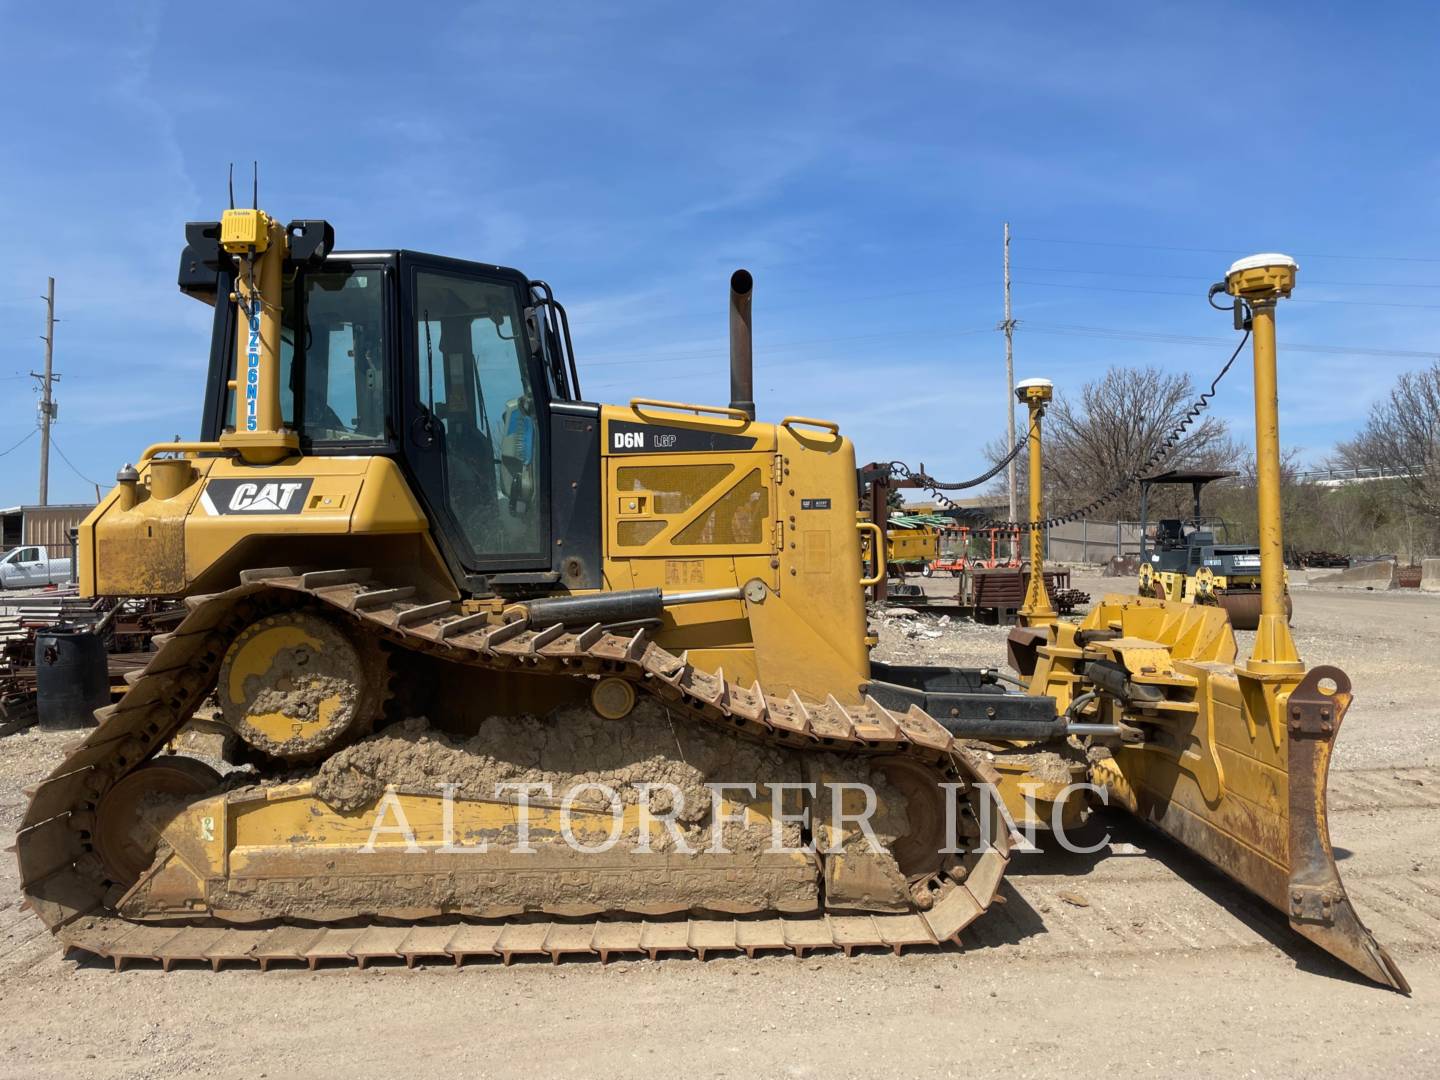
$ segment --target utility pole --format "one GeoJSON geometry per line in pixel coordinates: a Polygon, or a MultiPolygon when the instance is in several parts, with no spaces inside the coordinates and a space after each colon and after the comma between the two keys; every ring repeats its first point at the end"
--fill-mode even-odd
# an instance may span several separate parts
{"type": "Polygon", "coordinates": [[[39,505],[44,506],[48,504],[48,477],[50,429],[55,410],[52,394],[53,370],[54,296],[54,278],[49,276],[46,296],[47,310],[47,329],[43,339],[45,343],[44,375],[31,372],[31,376],[41,380],[40,426],[42,435],[40,457],[39,505]]]}
{"type": "MultiPolygon", "coordinates": [[[[1007,221],[1004,226],[1003,266],[1004,270],[1004,319],[1001,325],[1005,335],[1006,382],[1004,390],[1007,420],[1007,453],[1013,454],[1016,446],[1013,350],[1013,329],[1015,324],[1011,314],[1010,237],[1010,227],[1007,221]]],[[[1017,475],[1016,462],[1012,459],[1007,466],[1008,520],[1017,521],[1017,475]]]]}

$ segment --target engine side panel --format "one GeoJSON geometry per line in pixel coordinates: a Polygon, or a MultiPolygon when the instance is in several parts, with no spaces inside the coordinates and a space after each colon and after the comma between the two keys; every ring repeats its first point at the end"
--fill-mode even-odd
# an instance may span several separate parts
{"type": "Polygon", "coordinates": [[[778,690],[855,703],[868,672],[863,591],[860,582],[853,444],[836,433],[754,422],[727,416],[692,415],[640,403],[640,408],[604,407],[605,582],[612,589],[658,587],[671,593],[763,583],[757,598],[670,607],[656,638],[668,648],[689,650],[695,661],[745,683],[759,679],[778,690]]]}

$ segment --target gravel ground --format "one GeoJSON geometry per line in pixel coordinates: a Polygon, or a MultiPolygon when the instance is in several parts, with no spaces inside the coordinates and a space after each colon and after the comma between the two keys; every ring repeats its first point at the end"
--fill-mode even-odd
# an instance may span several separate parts
{"type": "MultiPolygon", "coordinates": [[[[1292,936],[1272,913],[1160,838],[1119,816],[1095,824],[1147,854],[1017,856],[999,906],[967,931],[966,948],[913,955],[692,961],[447,966],[271,971],[125,970],[61,958],[34,917],[19,912],[14,861],[0,861],[0,1076],[106,1078],[369,1076],[707,1076],[1097,1076],[1179,1074],[1190,1076],[1433,1076],[1440,1072],[1440,698],[1433,683],[1440,596],[1317,592],[1296,586],[1296,637],[1307,661],[1337,663],[1350,673],[1358,691],[1331,777],[1332,832],[1356,905],[1416,987],[1411,999],[1372,988],[1292,936]]],[[[885,625],[881,657],[982,665],[1002,658],[1005,631],[926,615],[885,625]]],[[[52,767],[67,736],[32,733],[0,738],[0,843],[11,844],[23,801],[20,790],[52,767]]],[[[1076,579],[1075,585],[1099,596],[1118,582],[1076,579]]]]}

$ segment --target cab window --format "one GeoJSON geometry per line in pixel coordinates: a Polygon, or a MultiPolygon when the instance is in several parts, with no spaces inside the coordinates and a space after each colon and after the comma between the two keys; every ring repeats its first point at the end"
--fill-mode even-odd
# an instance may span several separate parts
{"type": "MultiPolygon", "coordinates": [[[[383,273],[379,268],[334,269],[287,275],[284,287],[279,373],[282,422],[296,430],[307,443],[376,443],[387,439],[383,273]]],[[[234,424],[234,390],[227,391],[224,424],[234,424]]]]}
{"type": "Polygon", "coordinates": [[[291,374],[292,391],[299,405],[301,434],[314,442],[374,442],[386,439],[385,412],[383,274],[373,269],[310,272],[304,276],[304,330],[295,348],[302,361],[291,374]]]}

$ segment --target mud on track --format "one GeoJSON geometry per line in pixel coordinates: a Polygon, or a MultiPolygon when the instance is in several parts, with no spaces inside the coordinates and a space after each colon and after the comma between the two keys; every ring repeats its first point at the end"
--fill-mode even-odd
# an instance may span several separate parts
{"type": "MultiPolygon", "coordinates": [[[[1337,663],[1351,673],[1357,692],[1331,778],[1332,834],[1356,908],[1404,968],[1416,991],[1408,1000],[1355,981],[1337,964],[1290,936],[1276,915],[1161,839],[1121,817],[1098,822],[1147,855],[1015,856],[999,904],[964,933],[965,950],[886,955],[588,963],[395,967],[271,971],[129,970],[117,976],[106,965],[62,960],[37,920],[19,912],[14,862],[0,865],[0,1077],[229,1077],[454,1075],[517,1076],[916,1076],[1275,1076],[1434,1076],[1440,1063],[1440,694],[1435,693],[1433,643],[1440,626],[1440,597],[1296,592],[1296,635],[1307,661],[1337,663]]],[[[67,736],[28,734],[0,739],[0,843],[9,844],[25,801],[18,791],[50,768],[67,736]]],[[[954,638],[924,639],[926,654],[971,664],[1002,656],[1002,630],[969,628],[954,638]]],[[[1117,584],[1095,578],[1075,584],[1097,596],[1117,584]]]]}

